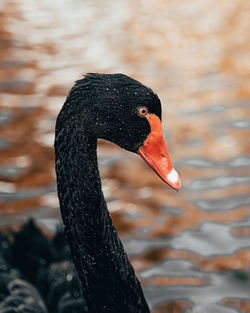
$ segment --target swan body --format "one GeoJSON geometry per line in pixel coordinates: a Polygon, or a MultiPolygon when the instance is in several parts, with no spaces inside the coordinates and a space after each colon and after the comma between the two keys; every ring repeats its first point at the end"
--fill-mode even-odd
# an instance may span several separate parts
{"type": "Polygon", "coordinates": [[[47,238],[33,220],[28,220],[18,231],[5,233],[0,233],[0,313],[9,313],[14,312],[19,313],[79,313],[88,312],[86,306],[84,298],[81,292],[80,282],[74,266],[71,260],[68,247],[65,245],[64,236],[60,227],[52,238],[47,238]],[[10,234],[12,238],[12,241],[7,240],[10,234]]]}

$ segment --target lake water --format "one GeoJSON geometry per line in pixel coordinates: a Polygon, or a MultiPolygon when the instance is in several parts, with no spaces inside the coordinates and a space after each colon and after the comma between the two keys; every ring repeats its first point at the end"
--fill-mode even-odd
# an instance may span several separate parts
{"type": "Polygon", "coordinates": [[[96,0],[88,1],[71,0],[43,1],[20,0],[12,1],[2,0],[0,4],[0,69],[0,161],[1,193],[0,226],[16,228],[29,217],[34,217],[41,227],[53,232],[60,219],[55,182],[53,147],[55,119],[73,82],[87,72],[121,72],[134,77],[152,88],[161,98],[163,109],[163,125],[172,160],[181,177],[183,188],[177,193],[164,184],[138,157],[104,141],[99,142],[98,152],[104,192],[115,224],[141,281],[150,307],[154,313],[171,312],[219,313],[250,312],[250,73],[250,2],[244,0],[162,1],[121,0],[100,2],[96,0]]]}

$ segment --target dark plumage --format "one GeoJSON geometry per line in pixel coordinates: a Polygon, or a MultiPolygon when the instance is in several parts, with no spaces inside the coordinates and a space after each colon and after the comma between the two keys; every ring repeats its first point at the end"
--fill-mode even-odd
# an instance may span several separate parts
{"type": "Polygon", "coordinates": [[[45,236],[37,226],[33,220],[29,220],[20,230],[12,234],[13,240],[11,243],[5,234],[0,232],[0,313],[10,313],[14,312],[27,313],[44,313],[48,312],[65,313],[78,313],[87,312],[85,308],[86,304],[81,292],[80,283],[78,276],[70,258],[68,248],[65,244],[63,231],[59,228],[54,236],[50,239],[45,236]]]}
{"type": "Polygon", "coordinates": [[[14,233],[14,240],[12,249],[13,253],[13,266],[20,269],[21,272],[30,282],[35,283],[39,268],[47,266],[52,261],[53,257],[52,248],[50,244],[49,239],[45,237],[41,231],[35,224],[33,220],[29,220],[19,231],[14,233]]]}
{"type": "Polygon", "coordinates": [[[47,313],[46,307],[40,295],[36,289],[28,282],[18,278],[15,273],[8,273],[0,273],[0,277],[1,281],[0,284],[0,292],[2,299],[0,299],[0,313],[47,313]]]}
{"type": "MultiPolygon", "coordinates": [[[[21,260],[21,255],[17,255],[14,253],[16,245],[20,242],[14,240],[12,244],[6,235],[1,233],[0,236],[0,244],[1,248],[0,255],[0,313],[13,313],[11,312],[20,313],[47,313],[47,310],[41,296],[35,287],[30,284],[25,278],[21,271],[25,267],[16,268],[14,264],[17,264],[15,257],[20,257],[21,260]]],[[[22,252],[22,254],[27,254],[29,250],[30,246],[25,246],[25,248],[22,252]]],[[[21,231],[16,233],[16,236],[20,234],[23,238],[23,230],[25,233],[25,226],[21,231]]],[[[32,258],[32,248],[30,254],[30,258],[32,258]]],[[[20,248],[24,247],[22,244],[20,248]]],[[[31,270],[33,275],[32,268],[31,270]]]]}
{"type": "Polygon", "coordinates": [[[110,217],[101,188],[101,183],[98,170],[96,149],[98,138],[102,138],[113,142],[125,149],[135,153],[144,142],[150,133],[150,126],[147,119],[139,117],[137,111],[139,106],[146,106],[149,112],[161,119],[161,106],[159,98],[150,89],[133,79],[121,74],[88,74],[82,79],[76,82],[69,94],[57,119],[55,143],[57,183],[61,212],[64,224],[67,241],[71,249],[72,257],[80,278],[83,292],[90,313],[118,313],[149,312],[140,284],[130,263],[110,217]]]}

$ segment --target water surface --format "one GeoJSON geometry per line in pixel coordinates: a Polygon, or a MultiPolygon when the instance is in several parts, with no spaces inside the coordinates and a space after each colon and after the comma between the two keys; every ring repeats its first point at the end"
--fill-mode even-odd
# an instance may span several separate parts
{"type": "Polygon", "coordinates": [[[146,297],[153,312],[179,312],[216,313],[249,312],[250,308],[250,237],[250,88],[249,34],[250,24],[250,3],[244,0],[178,1],[99,1],[86,1],[71,0],[34,2],[30,0],[5,1],[1,3],[0,36],[1,52],[0,71],[0,178],[0,227],[16,226],[33,216],[41,227],[53,232],[60,221],[60,216],[55,185],[53,145],[55,119],[73,82],[87,72],[123,72],[140,80],[157,92],[162,101],[163,111],[163,124],[171,157],[182,178],[183,189],[177,193],[171,190],[136,156],[104,141],[99,142],[98,152],[104,192],[113,219],[144,288],[146,297]]]}

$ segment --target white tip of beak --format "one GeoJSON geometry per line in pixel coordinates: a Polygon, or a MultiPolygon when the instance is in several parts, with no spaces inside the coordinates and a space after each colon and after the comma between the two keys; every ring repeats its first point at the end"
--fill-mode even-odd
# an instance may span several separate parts
{"type": "Polygon", "coordinates": [[[170,170],[172,171],[167,175],[167,180],[174,184],[176,184],[179,180],[179,176],[175,169],[170,170]]]}

